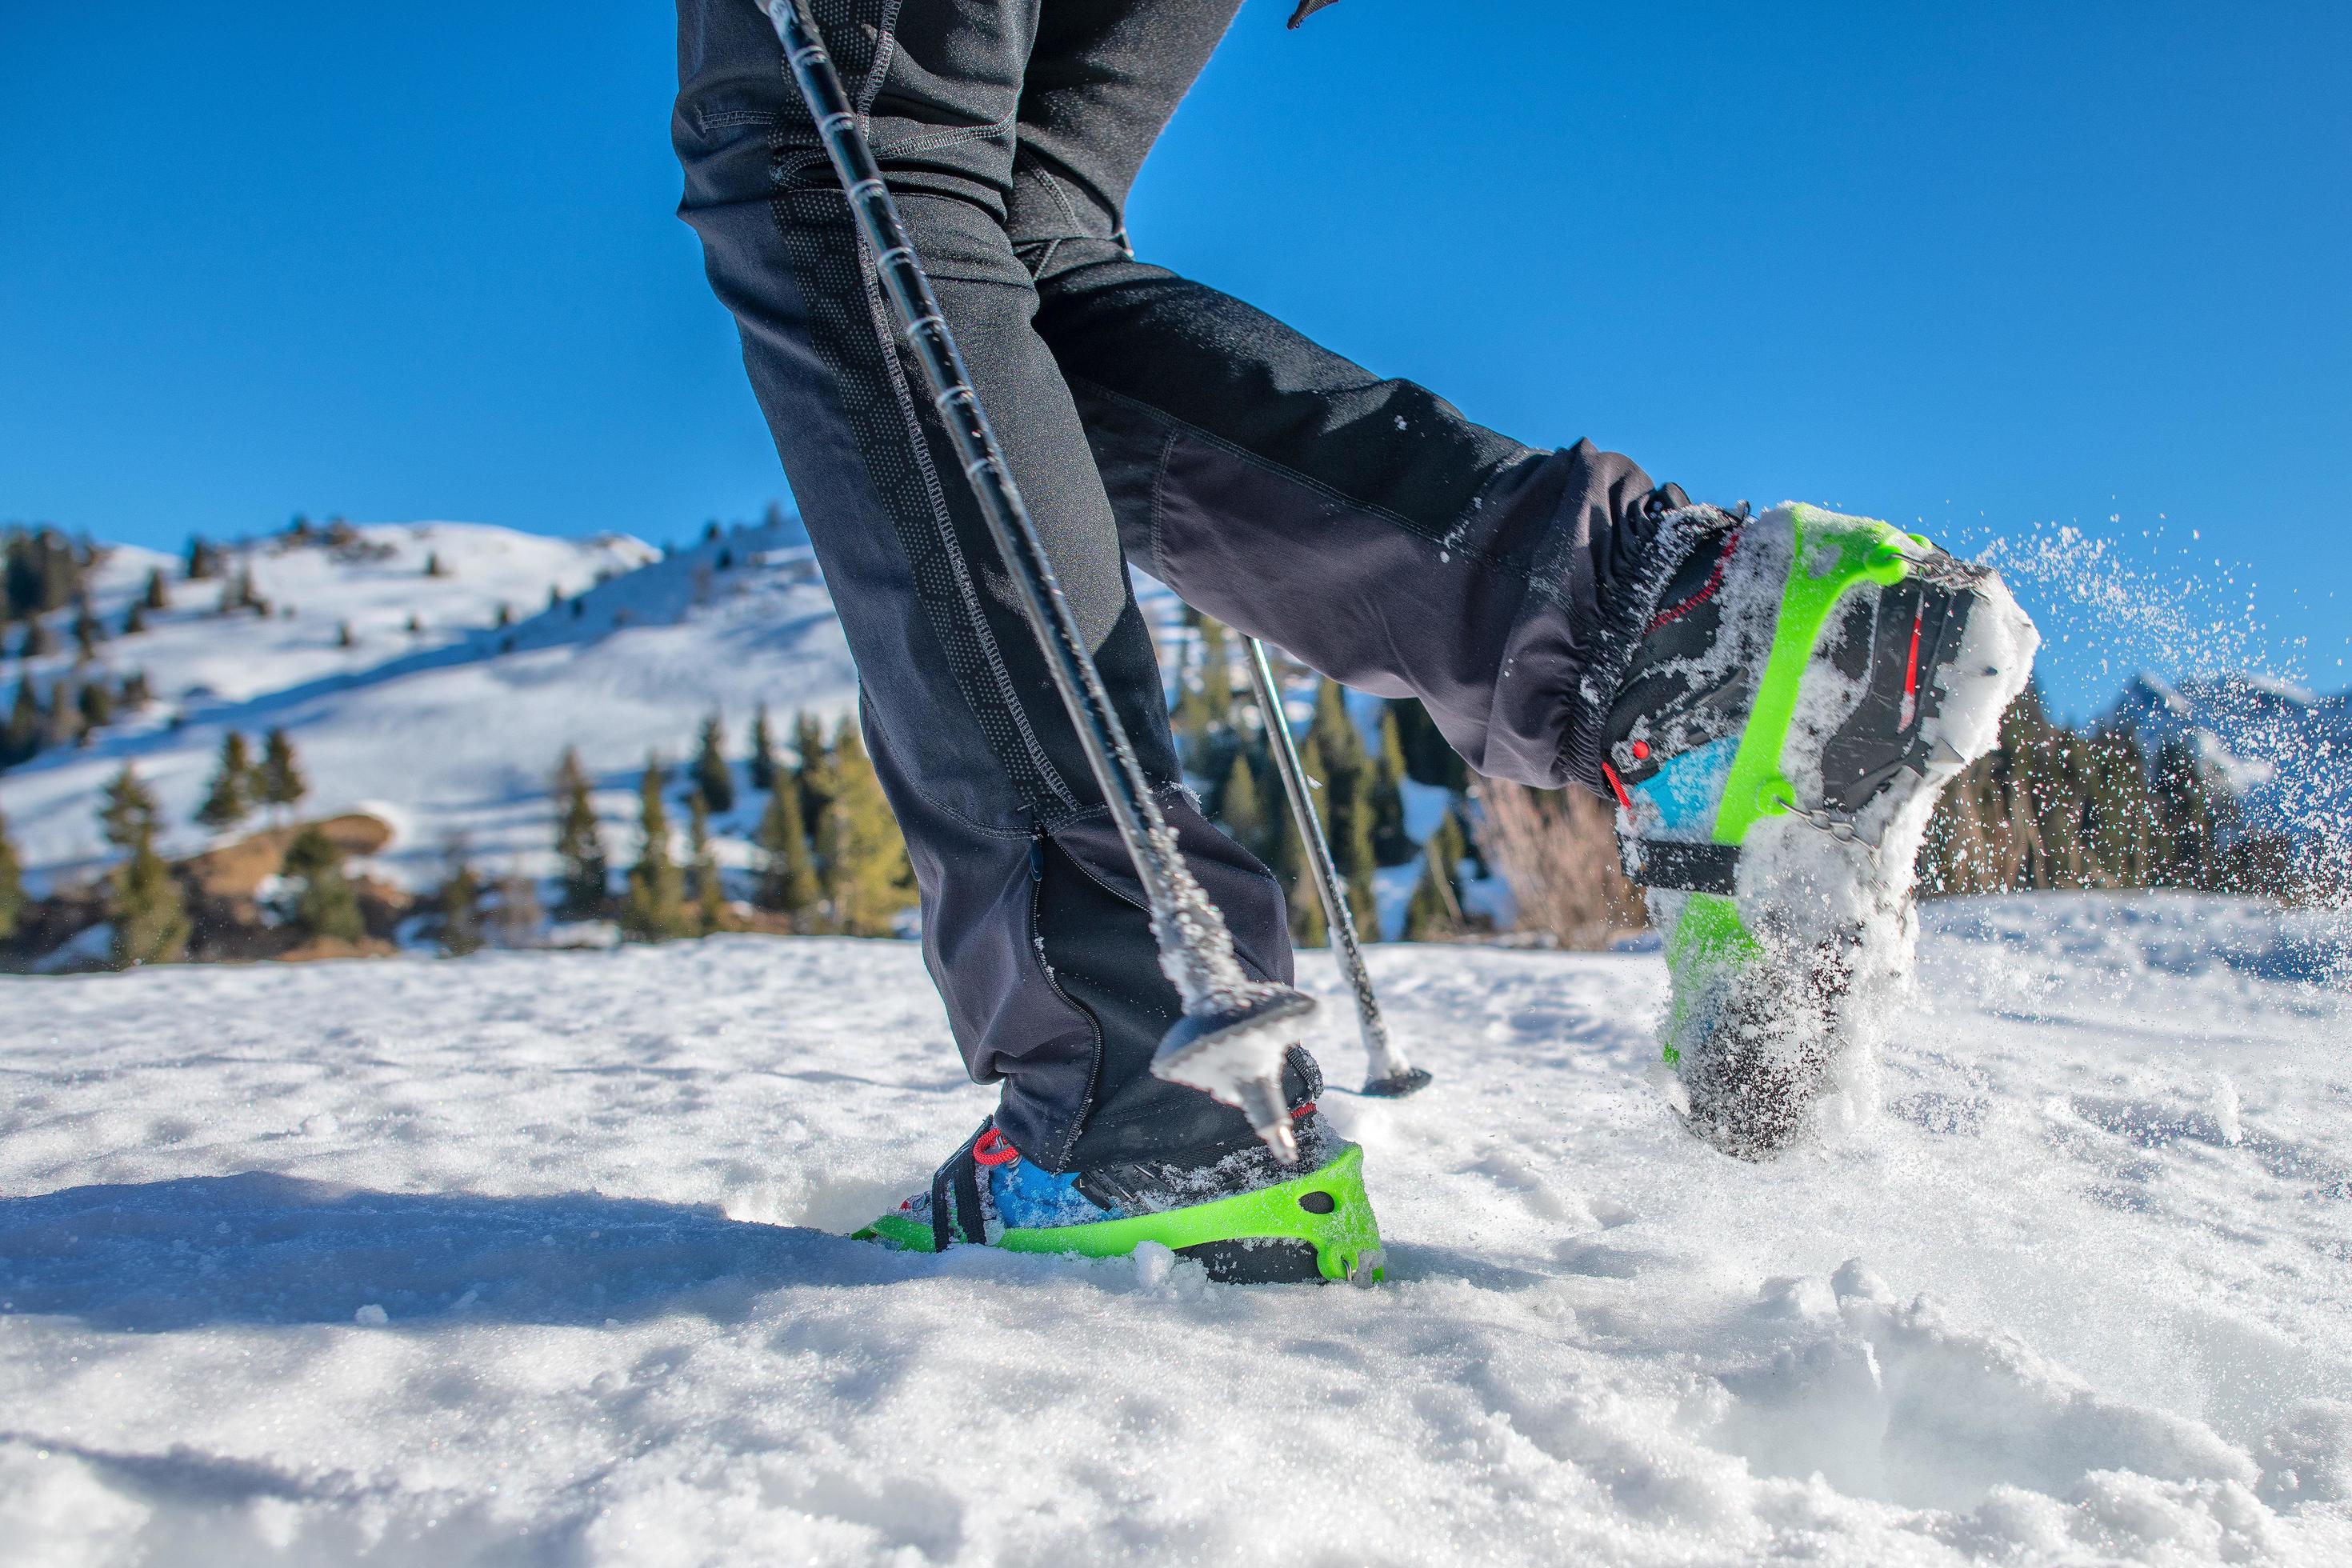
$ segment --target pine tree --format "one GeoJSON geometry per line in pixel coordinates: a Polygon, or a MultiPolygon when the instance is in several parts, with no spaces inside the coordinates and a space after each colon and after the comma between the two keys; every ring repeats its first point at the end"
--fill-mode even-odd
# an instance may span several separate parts
{"type": "Polygon", "coordinates": [[[1213,726],[1203,694],[1196,685],[1182,683],[1170,715],[1171,731],[1186,770],[1197,773],[1211,765],[1213,726]]]}
{"type": "Polygon", "coordinates": [[[750,734],[749,781],[755,791],[769,792],[773,790],[780,771],[767,704],[762,700],[757,705],[750,734]]]}
{"type": "Polygon", "coordinates": [[[125,969],[142,964],[177,962],[185,957],[191,929],[184,895],[176,878],[155,849],[152,831],[133,844],[129,858],[110,875],[109,917],[112,926],[111,956],[115,966],[125,969]]]}
{"type": "Polygon", "coordinates": [[[2126,734],[2100,734],[2088,746],[2088,792],[2084,814],[2088,857],[2097,886],[2127,888],[2146,887],[2152,881],[2159,827],[2149,789],[2146,759],[2137,743],[2126,734]]]}
{"type": "Polygon", "coordinates": [[[836,790],[820,819],[819,838],[824,851],[823,875],[839,929],[854,936],[887,936],[895,931],[897,916],[915,902],[912,873],[902,837],[853,719],[843,720],[832,747],[836,790]]]}
{"type": "Polygon", "coordinates": [[[1274,848],[1269,820],[1258,786],[1254,762],[1247,749],[1236,749],[1219,793],[1216,816],[1224,831],[1244,848],[1262,858],[1271,856],[1274,848]]]}
{"type": "Polygon", "coordinates": [[[1411,863],[1417,851],[1407,831],[1402,787],[1406,773],[1401,733],[1393,705],[1383,705],[1380,729],[1381,749],[1373,766],[1369,793],[1370,826],[1372,850],[1378,865],[1393,867],[1411,863]]]}
{"type": "Polygon", "coordinates": [[[0,619],[37,616],[86,597],[89,573],[98,552],[87,538],[70,540],[52,528],[11,529],[0,548],[0,579],[5,579],[5,605],[0,605],[0,619]]]}
{"type": "Polygon", "coordinates": [[[26,621],[19,644],[18,658],[26,661],[47,657],[57,650],[53,633],[46,621],[37,617],[26,621]]]}
{"type": "Polygon", "coordinates": [[[731,768],[726,759],[723,718],[716,710],[705,721],[700,732],[691,781],[711,813],[723,815],[732,810],[735,803],[735,788],[731,768]]]}
{"type": "Polygon", "coordinates": [[[1423,851],[1422,871],[1407,906],[1402,934],[1405,941],[1424,942],[1458,934],[1463,924],[1457,892],[1453,887],[1454,867],[1445,858],[1446,848],[1440,835],[1433,835],[1423,851]]]}
{"type": "Polygon", "coordinates": [[[1437,862],[1443,870],[1457,902],[1463,890],[1461,867],[1465,860],[1476,867],[1483,867],[1477,858],[1477,847],[1465,824],[1458,807],[1449,806],[1432,836],[1430,842],[1437,862]]]}
{"type": "Polygon", "coordinates": [[[1233,679],[1231,657],[1225,626],[1213,616],[1199,616],[1199,628],[1202,643],[1202,667],[1200,674],[1200,689],[1208,721],[1213,728],[1221,729],[1231,724],[1233,700],[1233,679]]]}
{"type": "MultiPolygon", "coordinates": [[[[1300,946],[1322,946],[1328,942],[1328,923],[1314,878],[1312,865],[1294,812],[1285,809],[1275,812],[1275,852],[1270,862],[1286,892],[1294,942],[1300,946]]],[[[1328,790],[1314,788],[1324,777],[1325,766],[1318,740],[1311,730],[1299,747],[1301,767],[1309,781],[1310,794],[1328,799],[1328,790]]]]}
{"type": "Polygon", "coordinates": [[[215,772],[194,819],[199,825],[222,832],[241,824],[253,808],[257,782],[245,736],[233,730],[225,734],[215,772]]]}
{"type": "Polygon", "coordinates": [[[105,842],[118,848],[129,850],[153,838],[160,822],[160,808],[154,796],[137,774],[133,766],[127,762],[104,788],[100,816],[105,842]]]}
{"type": "Polygon", "coordinates": [[[68,679],[60,679],[51,688],[45,721],[44,747],[61,747],[77,743],[82,739],[83,726],[78,683],[68,679]]]}
{"type": "Polygon", "coordinates": [[[1396,719],[1406,774],[1413,782],[1459,794],[1466,790],[1469,781],[1465,764],[1444,738],[1418,698],[1390,698],[1384,705],[1388,715],[1396,719]]]}
{"type": "Polygon", "coordinates": [[[0,942],[5,942],[16,933],[26,900],[22,879],[21,858],[9,836],[5,815],[0,815],[0,942]]]}
{"type": "Polygon", "coordinates": [[[1285,893],[1294,944],[1304,947],[1320,947],[1329,942],[1328,924],[1305,847],[1293,815],[1286,811],[1276,814],[1276,849],[1270,864],[1285,893]]]}
{"type": "Polygon", "coordinates": [[[114,707],[114,692],[104,681],[95,680],[83,685],[77,693],[77,705],[81,721],[81,738],[86,744],[94,731],[112,721],[114,707]]]}
{"type": "Polygon", "coordinates": [[[106,637],[103,627],[85,599],[77,611],[70,626],[79,661],[88,662],[95,657],[97,648],[106,637]]]}
{"type": "Polygon", "coordinates": [[[1472,854],[1468,835],[1457,813],[1449,806],[1421,851],[1422,872],[1406,910],[1405,939],[1419,940],[1461,933],[1467,926],[1462,905],[1463,886],[1461,866],[1472,854]]]}
{"type": "Polygon", "coordinates": [[[34,537],[13,527],[0,540],[0,622],[37,615],[41,610],[42,575],[35,552],[37,548],[34,537]]]}
{"type": "Polygon", "coordinates": [[[758,842],[767,859],[755,896],[759,908],[792,918],[797,929],[809,930],[815,917],[821,893],[800,808],[800,791],[795,779],[778,773],[758,831],[758,842]]]}
{"type": "Polygon", "coordinates": [[[356,893],[342,871],[343,851],[316,825],[302,827],[289,847],[279,871],[283,879],[301,884],[290,923],[309,939],[358,942],[366,933],[356,893]]]}
{"type": "Polygon", "coordinates": [[[258,777],[258,800],[289,815],[308,794],[308,785],[290,739],[282,728],[273,728],[267,733],[258,777]]]}
{"type": "Polygon", "coordinates": [[[1347,837],[1332,845],[1337,868],[1344,880],[1352,920],[1360,940],[1370,942],[1382,940],[1377,897],[1377,863],[1372,846],[1370,811],[1361,794],[1369,785],[1369,775],[1361,772],[1356,775],[1360,795],[1346,820],[1349,826],[1347,837]]]}
{"type": "Polygon", "coordinates": [[[609,863],[592,795],[592,784],[574,749],[566,748],[554,781],[558,822],[555,849],[561,862],[559,913],[569,919],[593,918],[603,911],[608,894],[609,863]]]}
{"type": "Polygon", "coordinates": [[[663,797],[667,770],[657,755],[649,754],[640,785],[640,856],[628,876],[620,915],[622,929],[631,939],[643,942],[662,942],[688,934],[683,876],[671,853],[669,823],[663,797]]]}
{"type": "Polygon", "coordinates": [[[480,950],[486,944],[479,909],[482,891],[481,880],[471,866],[464,838],[453,836],[445,848],[446,869],[436,898],[441,910],[440,949],[448,956],[462,957],[480,950]]]}
{"type": "Polygon", "coordinates": [[[1929,826],[1916,868],[1923,893],[1962,894],[2042,888],[2174,886],[2219,889],[2235,877],[2231,801],[2216,789],[2189,746],[2176,742],[2150,762],[2128,733],[2083,733],[2048,720],[2038,689],[2031,686],[2001,717],[1999,748],[1971,765],[1946,789],[1929,826]]]}
{"type": "Polygon", "coordinates": [[[1307,732],[1317,744],[1332,776],[1340,776],[1365,769],[1369,762],[1360,731],[1346,710],[1346,689],[1336,680],[1318,681],[1314,715],[1307,732]]]}
{"type": "Polygon", "coordinates": [[[2221,837],[2214,794],[2194,748],[2185,741],[2173,738],[2158,749],[2152,787],[2160,833],[2159,885],[2192,889],[2213,889],[2221,887],[2221,837]]]}
{"type": "Polygon", "coordinates": [[[801,806],[803,820],[814,829],[822,822],[824,811],[837,790],[834,757],[819,721],[812,715],[801,711],[794,718],[794,749],[798,761],[794,774],[802,793],[801,806]]]}
{"type": "Polygon", "coordinates": [[[424,569],[424,574],[430,578],[441,578],[449,574],[446,569],[437,552],[428,552],[424,569]]]}
{"type": "Polygon", "coordinates": [[[709,808],[698,789],[689,795],[689,844],[693,897],[695,900],[695,926],[699,934],[708,935],[728,929],[729,921],[723,885],[709,835],[709,808]]]}
{"type": "Polygon", "coordinates": [[[223,564],[219,550],[199,535],[192,535],[186,552],[184,574],[188,581],[200,581],[207,580],[219,576],[223,564]]]}
{"type": "Polygon", "coordinates": [[[154,846],[161,814],[154,798],[128,763],[106,786],[100,816],[106,842],[129,852],[127,859],[110,874],[109,902],[114,963],[124,969],[139,963],[175,961],[184,955],[190,929],[184,893],[154,846]]]}
{"type": "Polygon", "coordinates": [[[29,676],[19,680],[5,728],[0,728],[0,771],[16,765],[32,758],[41,748],[45,716],[29,676]]]}
{"type": "Polygon", "coordinates": [[[1318,689],[1315,718],[1307,740],[1321,763],[1318,775],[1326,784],[1318,805],[1336,867],[1344,883],[1351,916],[1363,940],[1379,940],[1375,872],[1378,863],[1373,846],[1372,770],[1357,727],[1346,710],[1344,687],[1326,679],[1318,689]]]}
{"type": "Polygon", "coordinates": [[[142,602],[134,600],[129,605],[125,613],[121,629],[123,637],[128,637],[139,636],[147,629],[146,611],[142,602]]]}
{"type": "Polygon", "coordinates": [[[151,571],[146,580],[139,605],[149,611],[162,611],[169,608],[169,595],[163,571],[159,568],[151,571]]]}

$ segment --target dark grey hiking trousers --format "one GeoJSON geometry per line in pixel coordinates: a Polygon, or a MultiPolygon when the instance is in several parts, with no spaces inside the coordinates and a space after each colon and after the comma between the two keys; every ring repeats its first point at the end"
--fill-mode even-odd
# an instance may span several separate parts
{"type": "MultiPolygon", "coordinates": [[[[1454,746],[1481,773],[1539,784],[1597,784],[1601,713],[1657,590],[1657,514],[1670,502],[1631,461],[1591,447],[1539,452],[1471,424],[1430,391],[1360,370],[1243,303],[1131,257],[1122,207],[1143,158],[1237,10],[1239,0],[816,0],[815,11],[1059,574],[1195,873],[1229,916],[1244,963],[1286,980],[1292,969],[1281,890],[1264,867],[1210,826],[1182,791],[1152,648],[1127,584],[1130,559],[1197,606],[1363,691],[1420,697],[1454,746]]],[[[1004,1081],[997,1123],[1025,1157],[1049,1169],[1193,1155],[1250,1141],[1240,1115],[1150,1077],[1147,1060],[1178,1005],[1157,963],[1139,886],[861,247],[766,17],[751,0],[680,0],[680,79],[673,136],[687,175],[682,214],[702,237],[710,281],[739,321],[747,364],[860,668],[864,727],[920,881],[925,955],[973,1079],[1004,1081]]],[[[1315,1091],[1313,1063],[1295,1052],[1294,1099],[1315,1091]]]]}

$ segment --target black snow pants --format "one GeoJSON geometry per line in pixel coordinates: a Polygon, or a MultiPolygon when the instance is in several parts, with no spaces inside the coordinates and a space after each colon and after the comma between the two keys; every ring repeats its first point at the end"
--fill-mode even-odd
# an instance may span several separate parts
{"type": "MultiPolygon", "coordinates": [[[[1451,742],[1479,772],[1541,785],[1598,784],[1601,713],[1657,590],[1657,514],[1673,500],[1627,459],[1592,447],[1538,451],[1472,424],[1427,389],[1368,374],[1245,304],[1132,258],[1122,207],[1143,158],[1232,19],[1240,0],[816,0],[814,10],[1062,581],[1194,873],[1229,917],[1244,964],[1286,980],[1292,971],[1282,892],[1265,867],[1208,824],[1183,791],[1152,647],[1127,584],[1130,559],[1192,605],[1365,692],[1419,696],[1451,742]]],[[[1025,1157],[1050,1170],[1193,1155],[1250,1142],[1240,1114],[1150,1076],[1147,1061],[1178,1004],[1157,962],[1139,885],[861,246],[767,19],[751,0],[679,0],[680,84],[672,131],[712,285],[739,322],[746,363],[860,668],[864,733],[907,838],[920,888],[925,957],[973,1079],[1003,1081],[998,1124],[1025,1157]]],[[[1294,1100],[1313,1093],[1313,1063],[1294,1051],[1294,1100]]]]}

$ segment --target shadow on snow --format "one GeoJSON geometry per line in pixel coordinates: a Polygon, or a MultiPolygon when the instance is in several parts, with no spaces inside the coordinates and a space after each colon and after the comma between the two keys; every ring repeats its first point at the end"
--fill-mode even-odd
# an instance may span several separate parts
{"type": "Polygon", "coordinates": [[[0,1201],[0,1310],[71,1316],[98,1330],[153,1331],[226,1324],[353,1323],[362,1307],[382,1307],[392,1323],[594,1325],[685,1312],[723,1322],[741,1318],[758,1294],[791,1285],[851,1286],[894,1283],[933,1270],[921,1259],[815,1230],[732,1221],[713,1208],[579,1194],[534,1196],[392,1194],[261,1173],[118,1185],[90,1185],[0,1201]]]}

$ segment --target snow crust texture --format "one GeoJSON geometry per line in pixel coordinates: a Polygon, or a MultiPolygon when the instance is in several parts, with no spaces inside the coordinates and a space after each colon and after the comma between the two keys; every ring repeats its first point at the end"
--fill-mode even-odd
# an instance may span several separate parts
{"type": "MultiPolygon", "coordinates": [[[[2352,1558],[2352,1093],[2342,923],[2192,899],[2055,897],[1939,904],[1926,912],[1920,988],[1889,1031],[1880,1110],[1776,1163],[1733,1162],[1688,1136],[1664,1103],[1653,1032],[1666,990],[1659,958],[1383,946],[1369,952],[1400,1038],[1439,1079],[1413,1100],[1322,1100],[1367,1152],[1393,1282],[1377,1289],[1215,1287],[1172,1254],[1097,1262],[955,1251],[903,1256],[834,1236],[897,1201],[982,1114],[908,943],[731,938],[653,949],[0,981],[0,1563],[2342,1563],[2352,1558]]],[[[1339,1082],[1358,1065],[1348,1008],[1331,1005],[1310,1041],[1339,1082]]]]}

